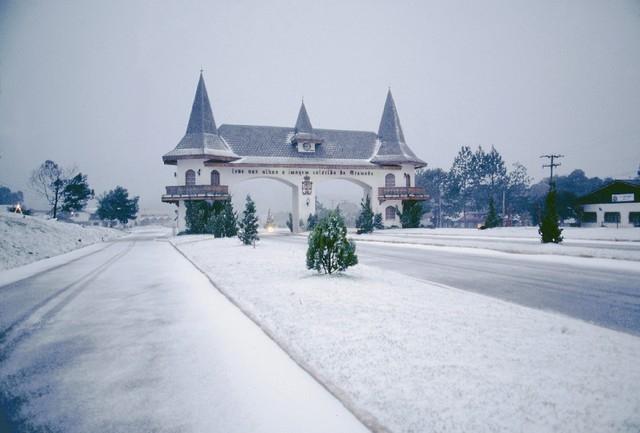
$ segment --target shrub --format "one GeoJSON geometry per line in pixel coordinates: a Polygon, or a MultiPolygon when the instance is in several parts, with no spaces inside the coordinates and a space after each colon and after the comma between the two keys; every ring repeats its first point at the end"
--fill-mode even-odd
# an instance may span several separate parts
{"type": "Polygon", "coordinates": [[[310,234],[308,240],[308,248],[306,258],[306,264],[308,269],[314,269],[320,272],[331,274],[337,271],[344,271],[347,267],[356,265],[358,262],[357,256],[355,252],[356,246],[352,240],[347,239],[347,230],[342,217],[337,211],[331,211],[329,215],[318,222],[314,229],[310,234]]]}

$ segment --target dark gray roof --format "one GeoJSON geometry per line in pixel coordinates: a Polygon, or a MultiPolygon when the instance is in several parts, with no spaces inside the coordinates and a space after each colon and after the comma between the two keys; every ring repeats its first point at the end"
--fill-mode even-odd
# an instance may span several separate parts
{"type": "Polygon", "coordinates": [[[368,160],[374,153],[377,143],[376,133],[371,132],[319,129],[313,129],[314,136],[322,140],[322,144],[316,145],[316,151],[312,153],[301,153],[297,151],[297,147],[291,141],[296,129],[287,127],[232,125],[224,125],[219,126],[219,133],[235,154],[242,157],[268,157],[293,158],[312,161],[318,159],[368,160]]]}
{"type": "Polygon", "coordinates": [[[238,158],[230,149],[225,142],[219,135],[217,130],[202,73],[201,73],[197,87],[186,132],[174,150],[168,153],[163,156],[163,162],[174,165],[177,159],[193,157],[204,157],[226,161],[234,160],[238,158]]]}
{"type": "Polygon", "coordinates": [[[413,163],[420,165],[426,165],[426,163],[417,157],[412,151],[406,143],[395,104],[390,89],[388,90],[383,112],[378,131],[378,137],[380,141],[380,146],[374,157],[372,158],[372,162],[380,164],[413,163]]]}
{"type": "Polygon", "coordinates": [[[255,162],[264,161],[275,164],[277,159],[291,163],[343,164],[372,164],[393,165],[411,162],[417,166],[426,166],[406,145],[393,99],[389,90],[378,134],[371,132],[322,129],[313,129],[304,103],[302,103],[295,127],[254,126],[242,125],[222,125],[217,129],[204,81],[201,73],[199,80],[186,133],[174,150],[164,155],[163,159],[166,164],[175,164],[178,159],[201,158],[217,161],[233,161],[238,160],[255,162]],[[315,152],[298,152],[298,144],[302,142],[314,142],[315,152]]]}
{"type": "Polygon", "coordinates": [[[313,129],[305,106],[303,101],[301,105],[295,127],[295,133],[312,133],[313,129]]]}
{"type": "Polygon", "coordinates": [[[197,87],[187,128],[186,134],[206,133],[213,134],[217,134],[216,126],[202,73],[201,73],[197,87]]]}

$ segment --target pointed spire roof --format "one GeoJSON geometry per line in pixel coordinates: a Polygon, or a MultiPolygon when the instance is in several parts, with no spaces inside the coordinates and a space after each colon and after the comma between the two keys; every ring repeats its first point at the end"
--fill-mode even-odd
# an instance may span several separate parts
{"type": "Polygon", "coordinates": [[[295,133],[312,133],[313,129],[303,100],[300,108],[295,127],[295,133]]]}
{"type": "Polygon", "coordinates": [[[201,71],[194,99],[186,133],[207,133],[216,134],[217,130],[202,73],[201,71]]]}
{"type": "Polygon", "coordinates": [[[381,140],[388,142],[405,142],[404,136],[395,104],[390,88],[389,87],[378,131],[378,135],[381,140]]]}
{"type": "Polygon", "coordinates": [[[378,131],[378,137],[380,144],[371,161],[371,162],[383,165],[394,165],[406,163],[412,163],[417,167],[426,166],[426,163],[416,156],[406,143],[393,97],[389,87],[378,131]]]}
{"type": "Polygon", "coordinates": [[[239,158],[231,149],[223,138],[219,134],[214,119],[203,76],[201,71],[186,132],[174,150],[164,155],[162,160],[167,164],[176,164],[178,159],[202,159],[224,161],[231,161],[239,158]]]}

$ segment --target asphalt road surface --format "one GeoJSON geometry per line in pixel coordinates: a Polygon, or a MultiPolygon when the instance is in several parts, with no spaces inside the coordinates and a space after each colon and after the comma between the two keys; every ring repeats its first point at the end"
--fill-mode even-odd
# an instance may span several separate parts
{"type": "MultiPolygon", "coordinates": [[[[491,296],[533,308],[557,312],[602,326],[634,334],[640,335],[640,261],[636,271],[616,270],[598,264],[598,259],[579,259],[580,265],[539,261],[522,254],[486,254],[453,248],[420,248],[405,244],[401,246],[379,243],[357,242],[357,254],[361,263],[399,272],[413,277],[491,296]]],[[[301,236],[285,236],[265,237],[266,242],[282,242],[305,243],[307,239],[301,236]]]]}

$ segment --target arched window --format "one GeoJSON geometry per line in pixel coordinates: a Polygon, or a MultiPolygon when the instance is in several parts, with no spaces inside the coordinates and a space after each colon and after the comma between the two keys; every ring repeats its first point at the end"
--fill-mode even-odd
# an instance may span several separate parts
{"type": "Polygon", "coordinates": [[[395,220],[396,212],[395,207],[391,206],[387,206],[385,210],[385,219],[388,220],[395,220]]]}
{"type": "Polygon", "coordinates": [[[395,175],[391,173],[390,173],[385,176],[385,187],[395,187],[395,175]]]}
{"type": "Polygon", "coordinates": [[[197,184],[196,183],[196,175],[194,170],[188,169],[185,173],[185,185],[189,186],[197,184]]]}
{"type": "Polygon", "coordinates": [[[216,186],[220,185],[220,174],[217,170],[213,170],[211,173],[211,185],[216,186]]]}
{"type": "Polygon", "coordinates": [[[405,173],[404,175],[405,179],[406,187],[411,187],[411,178],[409,174],[405,173]]]}

